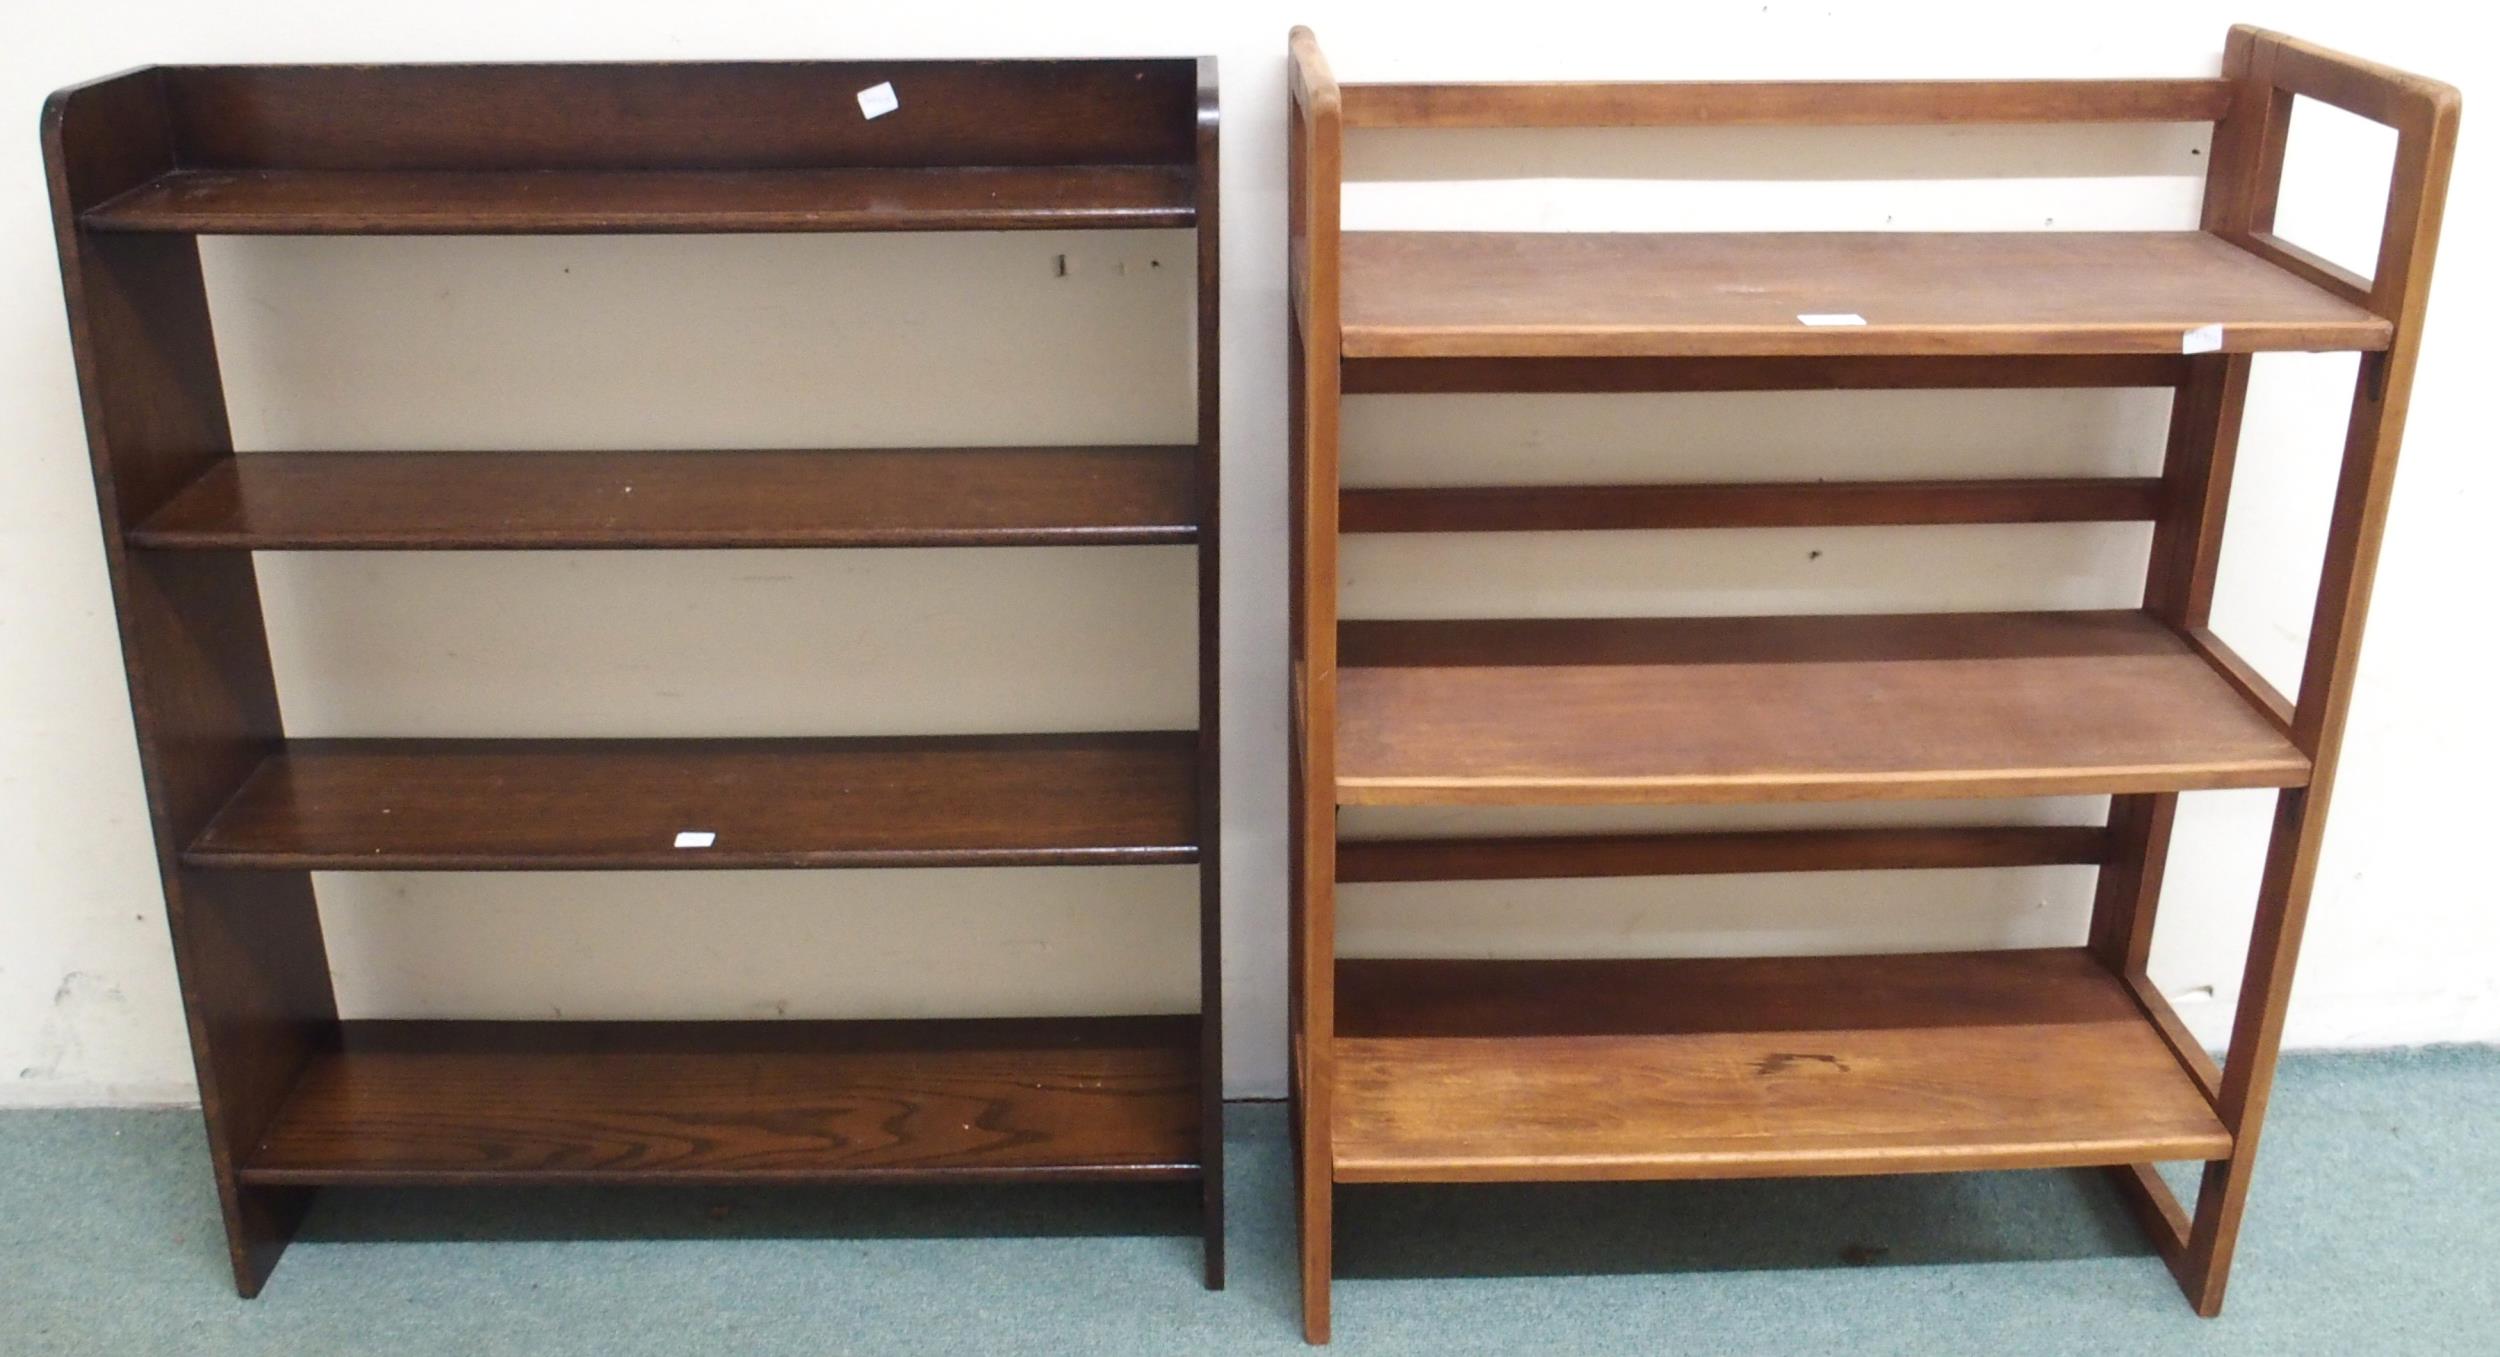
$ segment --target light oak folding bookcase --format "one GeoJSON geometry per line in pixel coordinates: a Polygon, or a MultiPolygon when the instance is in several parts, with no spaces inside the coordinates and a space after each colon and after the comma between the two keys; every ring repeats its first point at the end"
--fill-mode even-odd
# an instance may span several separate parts
{"type": "Polygon", "coordinates": [[[2233,29],[2219,79],[1828,84],[1337,84],[1308,29],[1290,42],[1293,838],[1292,1054],[1306,1336],[1328,1336],[1334,1187],[1345,1182],[1707,1178],[2106,1165],[2200,1313],[2219,1311],[2279,1042],[2411,382],[2459,108],[2454,90],[2266,32],[2233,29]],[[1347,129],[2124,122],[2213,123],[2201,231],[2076,234],[1515,234],[1340,231],[1347,129]],[[2166,461],[2158,479],[1340,489],[1340,399],[1370,393],[1803,390],[1833,388],[2154,387],[2173,391],[2166,461]],[[2120,612],[1704,619],[1340,622],[1338,548],[1341,533],[2069,522],[2153,523],[2142,608],[2120,612]],[[1338,883],[2061,864],[2099,866],[2090,935],[2073,949],[1810,959],[1507,961],[1336,958],[1338,883]],[[2270,688],[2207,625],[2251,355],[2280,350],[2357,351],[2360,365],[2306,661],[2295,699],[2270,688]],[[2106,825],[1340,841],[1339,806],[1723,803],[2110,794],[2106,825]],[[2217,1067],[2145,974],[2177,794],[2212,787],[2281,789],[2228,1058],[2217,1067]],[[2376,272],[2363,279],[2274,234],[2275,207],[2294,98],[2312,98],[2395,128],[2398,148],[2376,272]],[[2162,1159],[2206,1164],[2192,1216],[2152,1170],[2162,1159]]]}
{"type": "Polygon", "coordinates": [[[1107,1179],[1201,1181],[1206,1283],[1223,1278],[1217,715],[1218,108],[1212,60],[148,68],[60,92],[45,108],[43,132],[70,321],[157,852],[235,1276],[244,1295],[258,1292],[317,1188],[329,1185],[736,1184],[1107,1179]],[[339,235],[1196,229],[1195,315],[1173,337],[1196,346],[1195,445],[804,451],[239,453],[230,433],[196,236],[223,234],[339,235]],[[289,739],[280,716],[255,573],[255,551],[1067,546],[1134,544],[1194,547],[1199,677],[1195,730],[964,737],[585,740],[289,739]],[[1198,870],[1200,1010],[1164,1016],[889,1022],[341,1022],[314,900],[312,871],[1047,866],[1193,863],[1198,870]],[[900,105],[880,115],[861,95],[885,84],[900,105]]]}

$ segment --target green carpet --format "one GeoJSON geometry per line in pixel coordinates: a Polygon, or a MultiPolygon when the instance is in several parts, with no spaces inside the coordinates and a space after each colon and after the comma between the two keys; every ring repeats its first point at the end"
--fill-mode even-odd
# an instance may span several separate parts
{"type": "MultiPolygon", "coordinates": [[[[1273,1104],[1232,1110],[1232,1289],[1203,1292],[1188,1196],[1170,1189],[887,1189],[844,1192],[330,1192],[258,1301],[231,1294],[196,1114],[137,1110],[0,1113],[0,1354],[560,1354],[1281,1353],[1298,1351],[1285,1122],[1273,1104]]],[[[2500,1354],[2500,1049],[2293,1057],[2285,1062],[2225,1318],[2198,1321],[2096,1174],[2044,1172],[1798,1182],[1352,1190],[1343,1197],[1335,1350],[1342,1353],[2042,1354],[2500,1354]]]]}

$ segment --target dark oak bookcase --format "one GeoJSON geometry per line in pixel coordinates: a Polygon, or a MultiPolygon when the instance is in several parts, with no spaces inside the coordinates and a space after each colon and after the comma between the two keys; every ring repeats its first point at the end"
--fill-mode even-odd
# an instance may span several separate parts
{"type": "Polygon", "coordinates": [[[1290,38],[1293,1056],[1305,1336],[1326,1341],[1337,1183],[1716,1178],[2065,1166],[2107,1167],[2200,1314],[2219,1311],[2276,1059],[2415,362],[2460,105],[2448,87],[2247,27],[2232,30],[2218,79],[2006,82],[1338,85],[1308,29],[1290,38]],[[1944,125],[2069,122],[2212,123],[2201,230],[2169,232],[1614,234],[1342,231],[1343,139],[1348,129],[1944,125]],[[2145,386],[2173,393],[2165,466],[2158,478],[1343,489],[1338,474],[1341,399],[1373,393],[1692,391],[2145,386]],[[1339,619],[1341,534],[2070,522],[2152,523],[2142,605],[2128,611],[1880,616],[1461,621],[1339,619]],[[1891,956],[1585,961],[1338,959],[1338,883],[2040,865],[2098,866],[2089,934],[2068,949],[1891,956]],[[2211,630],[2211,602],[2252,355],[2291,349],[2361,355],[2305,666],[2296,695],[2279,694],[2211,630]],[[2217,1065],[2146,976],[2177,795],[2208,788],[2277,788],[2275,822],[2230,1050],[2217,1065]],[[2111,797],[2105,824],[1341,841],[1338,808],[1365,805],[1678,805],[2097,794],[2111,797]],[[2274,217],[2295,97],[2318,100],[2394,128],[2397,151],[2376,270],[2365,279],[2276,235],[2274,217]],[[2192,1215],[2151,1168],[2164,1159],[2205,1165],[2192,1215]]]}
{"type": "Polygon", "coordinates": [[[1223,1280],[1218,814],[1218,104],[1211,59],[147,68],[59,92],[44,109],[43,132],[71,328],[156,848],[238,1289],[258,1292],[319,1185],[699,1184],[1080,1179],[1201,1181],[1206,1283],[1223,1280]],[[196,237],[220,234],[345,235],[970,231],[1195,227],[1195,446],[608,452],[236,452],[229,427],[196,237]],[[1196,729],[978,737],[574,740],[289,738],[277,703],[253,553],[261,551],[1124,545],[1195,547],[1199,691],[1196,729]],[[341,1021],[309,877],[312,871],[1014,866],[1194,863],[1200,875],[1199,1011],[1146,1017],[760,1022],[341,1021]],[[901,108],[871,120],[855,96],[890,81],[901,108]],[[690,825],[717,835],[698,852],[672,846],[690,825]]]}

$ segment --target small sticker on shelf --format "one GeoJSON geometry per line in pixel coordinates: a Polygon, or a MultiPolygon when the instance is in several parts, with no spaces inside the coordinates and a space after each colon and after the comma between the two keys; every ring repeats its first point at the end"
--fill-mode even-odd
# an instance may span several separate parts
{"type": "Polygon", "coordinates": [[[864,119],[872,120],[895,111],[899,108],[899,100],[892,83],[886,82],[860,91],[856,97],[864,119]]]}
{"type": "Polygon", "coordinates": [[[707,830],[688,830],[678,832],[675,837],[673,846],[680,849],[713,847],[716,837],[716,832],[707,830]]]}
{"type": "Polygon", "coordinates": [[[2181,353],[2188,355],[2221,351],[2224,346],[2224,327],[2218,323],[2198,327],[2184,331],[2181,342],[2181,353]]]}
{"type": "Polygon", "coordinates": [[[1863,326],[1867,324],[1865,318],[1857,313],[1801,313],[1796,317],[1800,324],[1812,327],[1840,327],[1863,326]]]}

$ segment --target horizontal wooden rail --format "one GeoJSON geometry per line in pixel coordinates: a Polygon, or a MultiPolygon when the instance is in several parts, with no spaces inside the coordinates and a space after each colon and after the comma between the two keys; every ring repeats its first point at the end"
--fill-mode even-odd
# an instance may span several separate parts
{"type": "Polygon", "coordinates": [[[2129,971],[2121,977],[2143,1010],[2208,1100],[2219,1110],[2222,1075],[2217,1061],[2193,1035],[2170,1002],[2143,971],[2129,971]]]}
{"type": "Polygon", "coordinates": [[[1427,839],[1340,840],[1337,879],[1345,883],[1537,879],[1912,869],[1980,868],[2098,864],[2104,858],[2107,830],[2097,826],[1970,826],[1427,839]]]}
{"type": "Polygon", "coordinates": [[[1835,126],[2097,123],[2102,122],[2213,122],[2229,110],[2231,82],[2208,79],[2097,80],[1604,83],[1366,83],[1341,86],[1345,125],[1356,128],[1479,128],[1835,126]]]}
{"type": "MultiPolygon", "coordinates": [[[[2299,743],[2295,727],[2295,706],[2284,694],[2265,679],[2247,660],[2226,644],[2208,627],[2188,627],[2181,633],[2188,644],[2217,669],[2226,680],[2265,715],[2279,730],[2299,743]]],[[[2304,747],[2305,754],[2315,752],[2304,747]]]]}
{"type": "Polygon", "coordinates": [[[2188,372],[2186,358],[2162,354],[1991,357],[1426,358],[1348,359],[1341,364],[1343,394],[1711,392],[1847,389],[1926,389],[2164,388],[2180,386],[2188,372]]]}
{"type": "MultiPolygon", "coordinates": [[[[2325,48],[2281,34],[2256,30],[2258,39],[2273,50],[2263,77],[2277,89],[2318,100],[2402,132],[2423,132],[2444,107],[2452,113],[2460,98],[2453,86],[2325,48]]],[[[1349,115],[1353,104],[1349,88],[1349,115]]]]}
{"type": "Polygon", "coordinates": [[[2285,240],[2269,231],[2246,234],[2226,234],[2224,238],[2258,256],[2349,302],[2366,308],[2372,305],[2372,284],[2371,280],[2314,252],[2285,240]]]}
{"type": "Polygon", "coordinates": [[[2150,521],[2160,515],[2162,484],[2158,479],[2094,478],[1840,482],[1393,488],[1348,489],[1341,493],[1340,530],[1349,533],[1445,533],[1581,530],[1687,529],[2150,521]]]}

